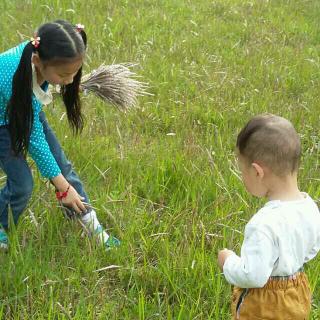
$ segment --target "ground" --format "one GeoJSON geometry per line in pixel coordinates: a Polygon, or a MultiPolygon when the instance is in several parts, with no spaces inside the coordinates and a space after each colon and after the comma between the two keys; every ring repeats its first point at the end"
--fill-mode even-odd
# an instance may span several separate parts
{"type": "MultiPolygon", "coordinates": [[[[247,194],[241,182],[235,163],[234,147],[237,133],[251,116],[263,112],[275,113],[291,120],[301,136],[303,153],[299,175],[300,187],[317,200],[320,194],[319,173],[319,76],[320,2],[316,0],[251,0],[189,1],[185,0],[33,1],[1,0],[0,45],[1,52],[29,38],[41,23],[61,18],[85,25],[89,45],[84,71],[89,72],[103,62],[135,62],[140,65],[134,70],[149,84],[151,96],[139,98],[139,108],[125,114],[90,95],[83,98],[86,126],[81,135],[74,137],[68,127],[61,100],[56,96],[53,104],[44,109],[64,149],[82,179],[101,220],[108,230],[122,240],[121,248],[106,253],[83,236],[77,222],[64,219],[54,198],[54,190],[39,174],[32,160],[35,184],[31,203],[21,219],[16,231],[10,233],[11,248],[8,254],[0,254],[1,273],[0,315],[5,319],[229,319],[230,287],[217,267],[216,258],[218,249],[228,246],[239,252],[245,223],[264,202],[247,194]]],[[[313,319],[318,319],[320,291],[319,281],[320,261],[317,257],[306,268],[314,296],[313,319]]],[[[1,173],[1,184],[6,181],[1,173]]]]}

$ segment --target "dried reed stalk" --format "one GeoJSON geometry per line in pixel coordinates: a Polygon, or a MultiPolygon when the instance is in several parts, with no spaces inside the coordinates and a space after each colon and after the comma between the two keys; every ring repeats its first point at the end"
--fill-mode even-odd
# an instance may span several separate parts
{"type": "Polygon", "coordinates": [[[137,80],[137,75],[129,69],[135,66],[135,64],[129,63],[120,63],[122,64],[101,65],[95,70],[88,74],[83,76],[80,86],[85,93],[92,92],[105,101],[124,111],[136,106],[138,96],[151,95],[147,92],[148,84],[137,80]]]}

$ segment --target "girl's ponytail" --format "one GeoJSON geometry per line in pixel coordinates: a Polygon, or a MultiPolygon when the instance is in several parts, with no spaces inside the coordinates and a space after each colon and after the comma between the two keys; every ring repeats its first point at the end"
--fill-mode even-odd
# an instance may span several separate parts
{"type": "Polygon", "coordinates": [[[72,83],[65,86],[61,86],[61,92],[62,98],[66,107],[67,115],[69,123],[76,134],[83,129],[83,120],[79,92],[79,88],[81,80],[82,72],[82,66],[73,79],[72,83]]]}
{"type": "Polygon", "coordinates": [[[81,35],[83,42],[86,48],[87,46],[87,36],[84,30],[85,29],[81,29],[79,32],[80,36],[81,35]]]}
{"type": "Polygon", "coordinates": [[[30,136],[33,124],[32,91],[32,73],[31,58],[33,51],[33,45],[29,42],[24,49],[17,69],[13,77],[12,86],[12,94],[7,106],[5,118],[8,125],[11,139],[12,149],[16,155],[21,154],[25,156],[28,150],[30,136]]]}
{"type": "MultiPolygon", "coordinates": [[[[79,89],[81,81],[82,71],[82,66],[78,72],[75,76],[71,84],[65,86],[61,86],[61,94],[66,108],[68,120],[74,132],[78,132],[82,130],[83,126],[83,120],[79,93],[79,89]]],[[[86,49],[87,45],[87,37],[85,32],[82,28],[82,30],[78,31],[81,37],[86,49]]]]}

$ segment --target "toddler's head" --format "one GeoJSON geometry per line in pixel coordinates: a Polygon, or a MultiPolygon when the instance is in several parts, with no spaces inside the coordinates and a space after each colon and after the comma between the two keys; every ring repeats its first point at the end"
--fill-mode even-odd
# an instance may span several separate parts
{"type": "Polygon", "coordinates": [[[300,157],[300,139],[296,131],[291,122],[279,116],[268,114],[261,114],[252,118],[241,131],[238,136],[236,145],[237,149],[239,165],[245,186],[250,193],[259,197],[266,196],[271,183],[276,183],[292,177],[296,179],[300,157]]]}

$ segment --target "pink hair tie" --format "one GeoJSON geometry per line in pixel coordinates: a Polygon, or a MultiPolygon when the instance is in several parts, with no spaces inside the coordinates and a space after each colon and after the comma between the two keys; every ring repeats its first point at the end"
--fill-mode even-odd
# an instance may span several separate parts
{"type": "Polygon", "coordinates": [[[34,47],[35,48],[37,49],[39,47],[40,43],[40,37],[36,35],[35,34],[34,39],[32,36],[30,40],[32,44],[34,47]]]}
{"type": "Polygon", "coordinates": [[[84,30],[84,25],[81,24],[77,24],[75,25],[76,29],[79,33],[84,30]]]}

